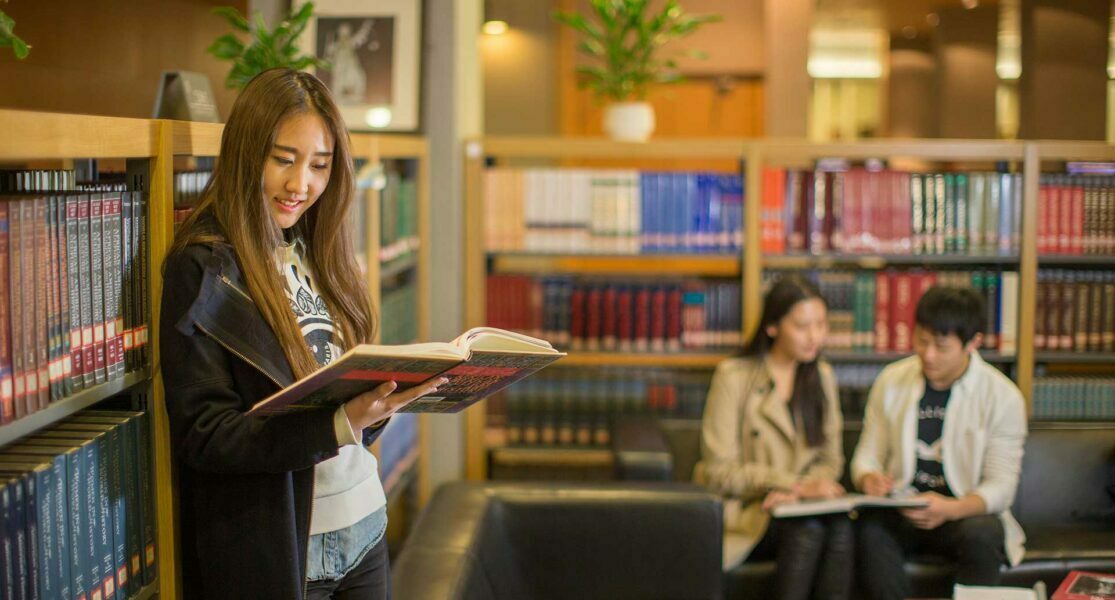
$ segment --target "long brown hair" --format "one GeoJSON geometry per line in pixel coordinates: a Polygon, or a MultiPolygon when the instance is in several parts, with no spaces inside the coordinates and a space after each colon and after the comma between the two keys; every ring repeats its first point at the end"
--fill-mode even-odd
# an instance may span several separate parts
{"type": "MultiPolygon", "coordinates": [[[[779,324],[797,303],[816,298],[827,306],[827,302],[816,287],[807,280],[794,276],[787,276],[774,283],[764,297],[762,314],[758,328],[739,355],[760,359],[766,356],[774,344],[774,340],[767,331],[770,326],[779,324]]],[[[792,412],[800,417],[807,444],[813,448],[825,443],[824,425],[825,417],[825,393],[821,382],[817,359],[807,363],[797,363],[789,406],[792,412]]]]}
{"type": "Polygon", "coordinates": [[[283,233],[271,216],[262,188],[264,163],[271,154],[277,130],[284,119],[300,114],[317,114],[326,125],[334,141],[330,181],[316,202],[307,210],[292,229],[306,244],[309,265],[316,277],[317,291],[327,303],[338,336],[337,345],[347,348],[373,339],[375,324],[371,300],[354,255],[349,210],[354,198],[354,170],[345,123],[325,85],[311,74],[283,68],[265,71],[250,81],[237,98],[223,132],[219,157],[197,208],[181,228],[170,251],[172,255],[192,244],[228,244],[235,254],[248,291],[260,313],[279,339],[296,378],[304,377],[319,367],[302,335],[288,300],[277,257],[283,233]]]}

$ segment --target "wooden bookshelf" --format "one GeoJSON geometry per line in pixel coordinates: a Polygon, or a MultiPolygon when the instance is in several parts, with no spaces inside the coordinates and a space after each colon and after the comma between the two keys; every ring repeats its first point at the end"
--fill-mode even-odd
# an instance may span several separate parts
{"type": "MultiPolygon", "coordinates": [[[[831,363],[890,363],[913,355],[913,353],[852,351],[848,350],[824,350],[823,357],[831,363]]],[[[1012,364],[1017,362],[1017,357],[1002,354],[995,352],[987,352],[981,351],[980,356],[987,362],[993,364],[1012,364]]]]}
{"type": "Polygon", "coordinates": [[[1099,267],[1110,268],[1115,267],[1115,256],[1105,255],[1053,255],[1039,254],[1037,259],[1040,267],[1072,266],[1083,267],[1099,267]]]}
{"type": "Polygon", "coordinates": [[[155,156],[158,149],[158,129],[152,120],[34,112],[0,109],[0,131],[5,132],[0,144],[0,161],[9,162],[27,160],[68,160],[78,158],[146,158],[155,156]]]}
{"type": "MultiPolygon", "coordinates": [[[[630,277],[653,275],[739,277],[742,285],[743,339],[747,339],[758,322],[763,270],[803,270],[837,268],[877,270],[892,267],[958,268],[983,267],[1018,271],[1019,291],[1017,352],[1012,356],[984,352],[987,362],[1010,366],[1027,403],[1031,401],[1036,363],[1104,365],[1115,362],[1113,354],[1034,353],[1037,267],[1063,265],[1101,268],[1115,265],[1115,256],[1037,256],[1036,247],[1039,177],[1043,164],[1068,160],[1115,161],[1115,146],[1100,142],[894,139],[843,143],[819,143],[786,139],[750,140],[661,140],[643,144],[618,143],[602,139],[489,137],[465,142],[465,309],[467,326],[483,325],[486,317],[485,278],[488,273],[555,274],[630,277]],[[648,159],[665,160],[719,159],[741,165],[745,183],[743,228],[745,240],[760,240],[762,169],[766,165],[810,166],[819,159],[882,160],[929,169],[936,165],[946,169],[961,166],[983,170],[1005,163],[1022,174],[1021,230],[1017,254],[905,254],[901,255],[839,254],[764,256],[758,243],[746,243],[739,256],[620,256],[589,254],[553,254],[537,252],[487,252],[485,248],[483,178],[486,165],[559,165],[591,163],[639,165],[648,159]]],[[[723,355],[620,354],[573,352],[553,368],[611,365],[622,367],[681,367],[712,368],[723,355]]],[[[466,412],[466,474],[473,479],[485,478],[488,456],[485,429],[486,410],[478,408],[466,412]]],[[[865,353],[829,350],[825,355],[834,362],[888,362],[906,355],[895,353],[865,353]]]]}

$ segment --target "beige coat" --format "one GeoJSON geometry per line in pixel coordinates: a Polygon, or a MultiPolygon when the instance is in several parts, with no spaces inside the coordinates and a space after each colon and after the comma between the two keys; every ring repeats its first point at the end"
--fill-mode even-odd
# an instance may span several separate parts
{"type": "Polygon", "coordinates": [[[761,509],[762,499],[773,489],[788,488],[798,481],[815,476],[839,481],[843,470],[842,421],[835,378],[830,366],[822,361],[819,366],[822,385],[825,395],[825,444],[816,448],[807,446],[803,431],[795,427],[787,402],[773,394],[773,382],[764,360],[750,358],[733,358],[722,362],[716,369],[704,411],[702,426],[701,459],[695,469],[694,480],[724,497],[725,540],[724,561],[726,568],[736,564],[747,556],[765,532],[770,516],[761,509]]]}

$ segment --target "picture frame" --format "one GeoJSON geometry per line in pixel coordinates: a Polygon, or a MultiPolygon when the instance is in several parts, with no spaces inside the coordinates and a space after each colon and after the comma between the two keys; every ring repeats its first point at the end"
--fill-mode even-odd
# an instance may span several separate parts
{"type": "MultiPolygon", "coordinates": [[[[349,129],[353,131],[386,131],[405,132],[418,130],[419,124],[421,65],[421,0],[316,0],[314,14],[298,42],[302,50],[330,63],[331,69],[311,68],[312,72],[329,87],[349,129]]],[[[305,0],[294,0],[292,10],[297,10],[305,0]]]]}

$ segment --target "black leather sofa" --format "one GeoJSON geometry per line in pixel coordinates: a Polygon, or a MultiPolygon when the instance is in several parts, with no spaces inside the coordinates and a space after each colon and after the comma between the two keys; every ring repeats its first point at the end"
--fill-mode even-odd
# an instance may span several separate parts
{"type": "MultiPolygon", "coordinates": [[[[1003,567],[1003,585],[1031,586],[1040,579],[1053,591],[1071,569],[1115,572],[1115,424],[1036,423],[1031,425],[1024,458],[1020,486],[1012,511],[1025,530],[1028,538],[1025,560],[1015,568],[1003,567]]],[[[699,423],[692,421],[631,421],[618,426],[615,437],[616,475],[625,478],[689,481],[700,451],[699,423]]],[[[954,566],[939,558],[914,556],[906,565],[917,597],[950,597],[954,566]]],[[[748,562],[724,574],[725,599],[768,598],[774,570],[773,562],[748,562]]],[[[860,432],[855,426],[845,429],[844,449],[850,459],[860,432]]]]}
{"type": "Polygon", "coordinates": [[[442,485],[415,525],[392,572],[395,599],[516,599],[720,599],[722,516],[718,498],[695,486],[685,484],[595,483],[459,483],[442,485]]]}

